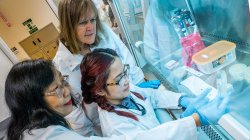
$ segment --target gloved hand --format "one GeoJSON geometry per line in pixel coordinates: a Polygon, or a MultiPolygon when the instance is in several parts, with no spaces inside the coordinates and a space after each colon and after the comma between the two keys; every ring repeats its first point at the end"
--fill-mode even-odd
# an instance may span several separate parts
{"type": "Polygon", "coordinates": [[[229,112],[229,108],[228,107],[230,94],[227,94],[227,96],[223,98],[219,96],[218,96],[211,102],[197,109],[197,113],[198,113],[200,119],[201,125],[209,125],[208,120],[213,124],[217,124],[218,121],[222,116],[223,115],[229,112]]]}
{"type": "Polygon", "coordinates": [[[207,95],[212,89],[213,88],[208,88],[202,91],[202,92],[199,96],[195,97],[185,96],[185,95],[180,99],[179,103],[182,107],[187,108],[190,103],[194,104],[194,103],[198,102],[207,96],[207,95]]]}
{"type": "Polygon", "coordinates": [[[205,97],[211,92],[212,88],[208,88],[204,90],[199,96],[195,97],[186,97],[184,96],[180,101],[180,105],[181,105],[187,109],[182,113],[180,117],[181,117],[181,118],[190,116],[194,113],[195,113],[197,108],[206,104],[209,102],[209,99],[205,97]]]}
{"type": "Polygon", "coordinates": [[[161,82],[158,80],[152,80],[148,81],[137,84],[138,87],[145,88],[152,88],[156,89],[160,86],[161,82]]]}

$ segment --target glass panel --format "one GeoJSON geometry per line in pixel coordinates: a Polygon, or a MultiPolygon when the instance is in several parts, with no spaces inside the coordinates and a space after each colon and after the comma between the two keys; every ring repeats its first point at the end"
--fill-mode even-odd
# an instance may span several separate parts
{"type": "Polygon", "coordinates": [[[234,94],[231,100],[230,106],[231,108],[231,112],[230,114],[238,120],[242,125],[246,127],[249,132],[250,130],[250,113],[249,115],[250,110],[249,105],[250,93],[250,89],[249,87],[247,88],[241,92],[237,93],[234,94]]]}
{"type": "MultiPolygon", "coordinates": [[[[137,55],[142,55],[162,73],[162,66],[165,66],[158,63],[159,61],[163,61],[164,57],[169,55],[173,52],[180,48],[179,41],[178,37],[173,27],[170,22],[170,12],[176,8],[182,8],[187,9],[187,7],[184,0],[171,0],[170,2],[166,1],[162,1],[164,6],[158,5],[157,1],[137,0],[120,0],[118,1],[113,1],[114,5],[119,9],[117,13],[120,21],[122,22],[123,30],[125,29],[125,36],[128,35],[127,39],[128,43],[133,48],[129,48],[135,51],[139,50],[140,54],[136,53],[137,55]],[[147,7],[149,3],[153,5],[149,7],[149,12],[147,11],[147,7]],[[145,20],[147,16],[146,24],[144,27],[145,20]],[[162,9],[156,9],[160,7],[162,9]],[[155,24],[161,24],[159,26],[155,24]],[[143,41],[142,43],[139,41],[143,41]]],[[[139,57],[140,61],[142,61],[140,56],[139,57]]]]}
{"type": "Polygon", "coordinates": [[[226,72],[227,72],[228,82],[232,84],[234,89],[230,103],[231,113],[230,113],[233,117],[250,131],[250,123],[249,110],[247,106],[249,99],[250,99],[249,88],[247,88],[249,85],[248,75],[250,68],[246,67],[250,65],[250,58],[250,19],[249,6],[248,0],[241,0],[237,1],[231,0],[230,1],[226,0],[187,0],[190,5],[190,9],[192,9],[197,25],[204,40],[211,42],[214,42],[222,39],[231,41],[237,44],[236,51],[236,55],[237,61],[233,64],[227,68],[225,68],[226,72]]]}
{"type": "Polygon", "coordinates": [[[121,11],[124,17],[125,22],[127,25],[129,34],[131,38],[133,43],[134,43],[139,40],[141,41],[142,40],[143,28],[144,21],[142,7],[141,2],[143,1],[139,0],[132,0],[134,1],[128,0],[120,0],[119,3],[122,8],[121,7],[121,11]]]}
{"type": "Polygon", "coordinates": [[[249,54],[250,50],[250,16],[249,9],[248,0],[240,0],[236,1],[232,0],[228,1],[229,0],[188,0],[189,2],[198,26],[201,33],[204,39],[209,40],[213,42],[223,39],[231,41],[237,43],[237,54],[238,58],[237,59],[246,64],[250,65],[250,61],[248,61],[250,58],[249,54]]]}
{"type": "MultiPolygon", "coordinates": [[[[123,40],[125,38],[126,40],[124,41],[128,46],[132,54],[135,54],[135,59],[137,63],[140,67],[142,67],[146,64],[145,60],[141,54],[143,54],[143,52],[140,47],[142,43],[139,43],[143,41],[143,36],[144,16],[144,11],[142,6],[145,1],[141,0],[119,0],[117,1],[112,1],[115,7],[115,9],[120,9],[114,14],[118,19],[119,17],[119,27],[122,28],[122,36],[123,40]],[[138,45],[138,48],[134,47],[138,45]]],[[[112,4],[111,7],[112,9],[112,4]]]]}

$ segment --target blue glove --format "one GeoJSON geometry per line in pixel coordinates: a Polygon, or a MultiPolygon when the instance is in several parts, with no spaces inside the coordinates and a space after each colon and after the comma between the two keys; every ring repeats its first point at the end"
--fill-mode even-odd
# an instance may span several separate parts
{"type": "Polygon", "coordinates": [[[139,84],[137,84],[138,87],[145,88],[152,88],[156,89],[160,86],[161,82],[158,80],[151,80],[149,81],[143,82],[139,84]]]}
{"type": "Polygon", "coordinates": [[[230,94],[229,94],[224,98],[218,96],[211,102],[197,109],[197,113],[198,113],[200,119],[201,125],[209,125],[208,121],[212,123],[213,124],[217,124],[218,121],[222,116],[223,115],[229,112],[228,103],[229,105],[229,98],[230,94]]]}
{"type": "Polygon", "coordinates": [[[211,90],[213,89],[210,88],[208,88],[204,90],[199,96],[195,97],[191,98],[193,97],[186,97],[184,96],[180,101],[180,105],[181,105],[187,109],[182,113],[180,117],[181,117],[181,118],[190,116],[194,113],[195,113],[197,108],[206,104],[209,102],[209,99],[207,98],[206,97],[211,90]]]}
{"type": "Polygon", "coordinates": [[[207,96],[207,94],[213,89],[209,88],[206,88],[208,89],[203,90],[201,94],[199,96],[195,97],[185,96],[186,95],[182,96],[182,97],[179,102],[179,103],[182,107],[187,108],[188,107],[190,103],[194,104],[198,102],[207,96]]]}
{"type": "Polygon", "coordinates": [[[188,107],[190,103],[192,103],[197,102],[194,100],[198,98],[187,96],[183,96],[180,98],[179,105],[180,105],[184,108],[187,108],[188,107]]]}

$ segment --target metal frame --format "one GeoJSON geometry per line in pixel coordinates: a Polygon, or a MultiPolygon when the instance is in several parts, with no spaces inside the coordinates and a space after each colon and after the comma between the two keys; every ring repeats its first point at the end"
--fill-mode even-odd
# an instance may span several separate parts
{"type": "Polygon", "coordinates": [[[46,0],[46,1],[56,16],[58,19],[58,8],[56,4],[55,0],[46,0]]]}

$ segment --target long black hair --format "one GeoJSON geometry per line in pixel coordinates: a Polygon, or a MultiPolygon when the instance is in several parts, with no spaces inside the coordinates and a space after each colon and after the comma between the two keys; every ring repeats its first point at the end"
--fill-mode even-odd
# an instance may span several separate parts
{"type": "Polygon", "coordinates": [[[8,140],[18,140],[22,139],[22,135],[25,130],[29,131],[33,129],[45,128],[51,125],[61,125],[67,128],[69,128],[68,124],[64,118],[59,114],[50,108],[43,98],[45,91],[54,80],[55,78],[55,68],[51,61],[39,59],[37,60],[28,60],[15,64],[10,71],[7,77],[5,85],[5,100],[9,109],[11,113],[11,118],[7,133],[8,140]]]}

